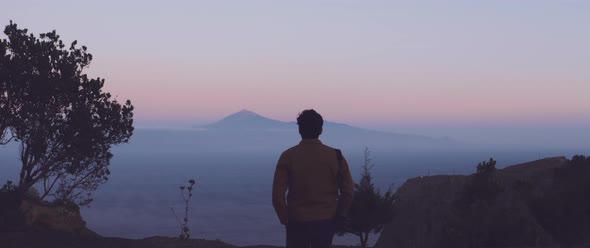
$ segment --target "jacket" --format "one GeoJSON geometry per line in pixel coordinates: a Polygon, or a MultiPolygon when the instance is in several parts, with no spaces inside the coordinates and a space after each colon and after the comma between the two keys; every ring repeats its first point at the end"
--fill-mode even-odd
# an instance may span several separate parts
{"type": "Polygon", "coordinates": [[[281,223],[285,224],[290,221],[299,222],[315,221],[332,219],[338,214],[347,212],[352,202],[354,185],[347,162],[342,156],[339,160],[336,149],[325,145],[318,139],[303,139],[299,144],[283,152],[278,161],[274,175],[272,195],[272,202],[277,215],[281,223]]]}

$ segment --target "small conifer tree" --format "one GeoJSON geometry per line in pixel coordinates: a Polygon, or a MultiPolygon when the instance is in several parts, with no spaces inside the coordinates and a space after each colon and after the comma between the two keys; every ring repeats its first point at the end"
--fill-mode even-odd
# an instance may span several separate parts
{"type": "Polygon", "coordinates": [[[397,197],[390,186],[384,194],[378,189],[376,189],[372,181],[372,177],[370,171],[374,165],[371,158],[369,149],[365,147],[364,156],[364,163],[362,167],[361,179],[359,184],[355,184],[355,192],[353,201],[349,213],[350,223],[345,230],[339,230],[339,236],[348,233],[359,236],[361,248],[367,248],[370,233],[378,233],[382,230],[384,225],[390,222],[394,218],[393,205],[397,197]]]}

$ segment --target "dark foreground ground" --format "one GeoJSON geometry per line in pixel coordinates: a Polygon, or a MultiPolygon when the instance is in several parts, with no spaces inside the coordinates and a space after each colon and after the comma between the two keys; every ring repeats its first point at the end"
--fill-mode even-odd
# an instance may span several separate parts
{"type": "MultiPolygon", "coordinates": [[[[281,248],[277,246],[260,245],[256,246],[237,246],[225,243],[219,240],[192,239],[183,241],[170,237],[152,237],[141,239],[132,239],[105,237],[86,237],[74,236],[69,234],[45,232],[0,232],[0,247],[5,248],[99,248],[281,248]]],[[[348,248],[353,246],[333,246],[336,248],[348,248]]]]}

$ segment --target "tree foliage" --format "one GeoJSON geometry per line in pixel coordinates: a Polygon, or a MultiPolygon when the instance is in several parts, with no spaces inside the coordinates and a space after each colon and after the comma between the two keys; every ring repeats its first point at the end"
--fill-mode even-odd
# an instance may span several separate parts
{"type": "Polygon", "coordinates": [[[8,136],[4,140],[14,139],[20,144],[19,157],[22,163],[18,186],[19,192],[23,193],[38,182],[42,184],[42,198],[51,196],[57,199],[75,201],[82,206],[91,202],[90,192],[96,190],[98,186],[108,180],[110,159],[112,159],[111,146],[128,142],[133,132],[133,107],[129,100],[122,104],[112,98],[111,94],[103,91],[104,79],[98,78],[90,78],[82,71],[90,65],[92,57],[85,46],[78,47],[75,40],[68,47],[54,31],[36,36],[28,33],[28,29],[19,29],[16,24],[10,22],[3,31],[7,38],[0,40],[0,114],[5,123],[0,123],[3,132],[8,136]]]}
{"type": "Polygon", "coordinates": [[[0,145],[6,144],[8,141],[5,139],[7,135],[8,127],[10,121],[9,114],[8,100],[6,92],[8,79],[7,51],[6,42],[5,40],[0,39],[0,145]]]}
{"type": "Polygon", "coordinates": [[[24,226],[24,217],[21,211],[19,211],[20,204],[19,204],[17,192],[17,186],[11,181],[7,181],[0,189],[0,233],[10,231],[21,230],[24,226]]]}
{"type": "Polygon", "coordinates": [[[384,225],[388,223],[392,220],[394,215],[393,206],[397,198],[391,187],[384,193],[374,187],[370,171],[374,166],[371,158],[369,149],[365,147],[364,156],[364,163],[362,167],[361,179],[359,184],[355,184],[355,192],[352,204],[349,213],[350,222],[349,227],[345,230],[340,230],[339,234],[351,233],[359,237],[360,241],[361,247],[367,247],[370,233],[378,233],[382,230],[384,225]]]}
{"type": "Polygon", "coordinates": [[[494,172],[496,169],[496,161],[492,158],[490,158],[489,161],[483,161],[478,164],[476,168],[478,170],[475,172],[479,173],[483,173],[486,174],[494,172]]]}

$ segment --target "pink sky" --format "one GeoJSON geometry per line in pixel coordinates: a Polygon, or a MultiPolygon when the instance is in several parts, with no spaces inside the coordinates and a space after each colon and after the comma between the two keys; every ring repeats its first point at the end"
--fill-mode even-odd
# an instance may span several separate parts
{"type": "Polygon", "coordinates": [[[408,125],[425,125],[543,123],[550,125],[590,124],[590,31],[582,23],[590,23],[590,3],[586,1],[495,1],[486,2],[457,1],[452,4],[430,1],[418,3],[396,3],[389,1],[305,1],[294,3],[255,0],[251,1],[202,3],[185,2],[107,1],[72,4],[68,1],[14,1],[0,11],[0,21],[7,24],[10,19],[36,33],[56,29],[66,42],[76,39],[89,48],[94,57],[89,73],[107,79],[107,89],[122,100],[131,99],[136,108],[136,118],[139,125],[153,123],[181,125],[210,122],[242,109],[249,109],[272,118],[290,121],[303,109],[314,108],[331,120],[367,126],[408,125]],[[86,11],[62,11],[71,8],[86,11]]]}

